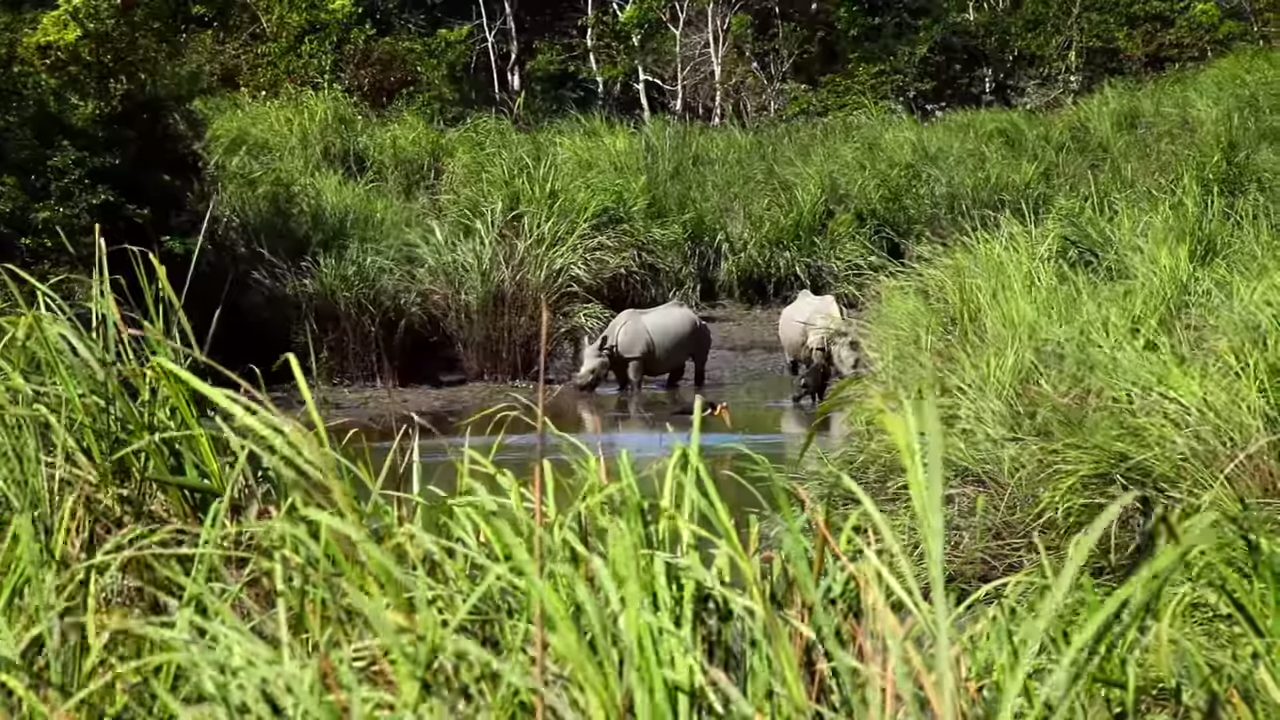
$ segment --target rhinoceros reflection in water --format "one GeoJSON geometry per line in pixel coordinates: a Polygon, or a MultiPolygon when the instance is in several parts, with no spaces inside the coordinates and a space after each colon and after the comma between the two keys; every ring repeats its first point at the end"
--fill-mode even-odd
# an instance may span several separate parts
{"type": "Polygon", "coordinates": [[[582,424],[582,431],[587,434],[598,435],[621,432],[648,432],[653,426],[650,416],[644,412],[640,397],[636,395],[619,395],[611,402],[612,410],[607,412],[602,409],[603,404],[592,397],[578,398],[578,409],[582,424]]]}
{"type": "MultiPolygon", "coordinates": [[[[609,412],[602,411],[602,404],[589,397],[578,398],[578,409],[583,431],[589,433],[661,432],[669,429],[682,430],[691,426],[693,402],[683,402],[680,394],[668,392],[662,400],[652,396],[644,400],[638,394],[620,395],[613,400],[613,410],[609,412]]],[[[728,414],[727,403],[714,403],[704,400],[703,409],[705,417],[701,426],[704,433],[716,433],[732,427],[728,414]]]]}
{"type": "MultiPolygon", "coordinates": [[[[577,408],[582,428],[576,437],[593,450],[611,456],[625,449],[633,455],[653,456],[669,453],[676,445],[688,445],[693,418],[689,415],[682,415],[680,410],[692,406],[677,393],[666,393],[665,398],[651,393],[646,400],[636,395],[618,396],[611,401],[601,402],[591,397],[578,398],[577,408]]],[[[781,439],[772,433],[766,436],[744,435],[733,430],[723,411],[719,416],[707,415],[701,422],[700,447],[721,447],[725,449],[738,444],[754,446],[777,444],[781,439]]]]}
{"type": "Polygon", "coordinates": [[[807,412],[800,407],[790,406],[782,408],[780,430],[786,441],[788,455],[795,455],[806,444],[808,432],[812,431],[815,436],[812,444],[827,452],[837,451],[841,448],[847,433],[848,410],[837,409],[826,413],[807,412]]]}

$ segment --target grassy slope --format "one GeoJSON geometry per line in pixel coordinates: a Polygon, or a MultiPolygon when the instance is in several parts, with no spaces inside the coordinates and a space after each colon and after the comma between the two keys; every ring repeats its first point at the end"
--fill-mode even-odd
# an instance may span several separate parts
{"type": "MultiPolygon", "coordinates": [[[[1266,52],[1231,57],[1204,70],[1137,89],[1121,85],[1048,117],[1009,111],[961,113],[924,127],[909,119],[842,120],[747,131],[656,123],[639,130],[583,118],[525,133],[493,120],[441,132],[408,115],[378,120],[363,117],[341,99],[321,95],[280,102],[223,102],[210,106],[209,156],[222,190],[223,229],[244,240],[264,243],[286,261],[278,275],[327,334],[335,327],[364,328],[388,319],[416,324],[435,318],[461,344],[476,372],[502,375],[532,368],[537,293],[550,294],[562,338],[574,338],[580,325],[601,320],[600,301],[614,308],[665,300],[670,294],[756,301],[786,296],[801,287],[840,292],[854,304],[902,257],[919,258],[977,228],[994,228],[1011,216],[1034,222],[1061,219],[1087,224],[1121,207],[1141,208],[1188,187],[1230,199],[1259,191],[1263,173],[1276,156],[1267,128],[1276,106],[1277,55],[1266,52]]],[[[340,361],[343,343],[334,340],[327,349],[340,361]]]]}

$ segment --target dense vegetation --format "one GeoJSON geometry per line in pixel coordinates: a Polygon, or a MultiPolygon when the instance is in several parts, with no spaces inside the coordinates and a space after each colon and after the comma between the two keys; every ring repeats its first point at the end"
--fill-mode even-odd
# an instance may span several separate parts
{"type": "MultiPolygon", "coordinates": [[[[100,223],[110,246],[142,245],[158,252],[172,276],[194,278],[184,304],[199,334],[228,365],[269,370],[282,351],[293,348],[327,378],[423,380],[413,360],[456,345],[472,375],[518,376],[530,368],[523,299],[534,285],[556,293],[563,335],[607,306],[673,292],[756,300],[805,283],[855,291],[873,274],[930,242],[954,238],[959,223],[1013,206],[1041,213],[1062,193],[1079,193],[1086,168],[1075,153],[1105,153],[1106,143],[1139,130],[1097,109],[1072,108],[1059,120],[964,119],[925,131],[916,119],[966,107],[1065,108],[1110,77],[1151,75],[1250,46],[1271,46],[1278,13],[1275,0],[1172,0],[990,3],[923,0],[906,3],[615,0],[541,4],[488,0],[430,4],[380,0],[141,2],[134,0],[23,0],[0,8],[0,248],[6,258],[43,273],[90,268],[92,226],[100,223]],[[976,125],[1029,124],[1017,148],[976,125]],[[492,298],[493,280],[511,275],[516,298],[492,298]],[[557,238],[555,257],[533,268],[528,264],[551,239],[557,238]],[[511,267],[493,264],[494,248],[514,246],[511,267]],[[398,270],[406,254],[425,268],[417,279],[398,270]],[[997,183],[990,189],[966,178],[966,171],[997,183]],[[511,318],[494,317],[494,306],[511,307],[511,318]],[[478,327],[482,337],[462,337],[459,328],[478,327]],[[1006,162],[1031,163],[1009,176],[1006,162]]],[[[1153,101],[1184,115],[1200,112],[1180,88],[1114,113],[1141,112],[1153,101]]],[[[110,253],[111,268],[128,278],[132,265],[110,253]]],[[[1162,134],[1180,130],[1158,119],[1162,134]]]]}
{"type": "Polygon", "coordinates": [[[1121,87],[1099,93],[1058,114],[1044,115],[1012,110],[957,113],[923,127],[904,119],[842,119],[765,129],[725,131],[656,121],[639,130],[575,119],[525,133],[491,120],[438,132],[413,116],[369,120],[339,96],[224,105],[210,111],[209,151],[229,232],[280,257],[310,258],[276,265],[272,284],[303,305],[339,375],[360,376],[370,348],[395,346],[385,331],[439,325],[460,343],[475,374],[527,372],[535,367],[537,296],[549,295],[561,333],[572,338],[601,302],[615,308],[678,297],[758,302],[790,295],[800,287],[839,292],[851,306],[859,306],[885,274],[978,232],[1008,231],[1011,222],[1045,230],[1052,252],[1113,266],[1120,245],[1114,225],[1152,211],[1177,214],[1264,212],[1275,169],[1276,55],[1270,52],[1232,57],[1204,71],[1141,88],[1121,87]]]}
{"type": "MultiPolygon", "coordinates": [[[[934,200],[944,217],[968,217],[967,229],[908,270],[879,281],[856,329],[880,371],[841,388],[833,404],[848,409],[861,436],[850,442],[846,462],[878,476],[893,468],[895,455],[878,436],[867,403],[881,393],[935,394],[951,442],[946,458],[957,525],[951,556],[977,578],[994,578],[1039,559],[1036,535],[1058,537],[1084,527],[1107,500],[1129,490],[1140,493],[1130,531],[1162,507],[1229,507],[1243,498],[1274,501],[1280,462],[1270,443],[1277,429],[1278,354],[1280,165],[1280,104],[1274,58],[1218,64],[1199,77],[1136,93],[1105,93],[1050,121],[1006,113],[957,116],[927,129],[938,164],[955,170],[960,200],[934,200]]],[[[887,487],[881,500],[900,498],[899,488],[887,487]]],[[[947,174],[929,187],[948,189],[947,174]]]]}
{"type": "Polygon", "coordinates": [[[0,236],[6,261],[0,334],[0,714],[30,717],[529,715],[537,697],[554,716],[1002,717],[1269,717],[1280,708],[1277,643],[1280,346],[1279,59],[1271,45],[1278,7],[1272,2],[766,3],[687,2],[517,3],[289,2],[65,0],[9,3],[0,12],[0,236]],[[532,521],[530,483],[472,456],[458,494],[440,503],[372,492],[411,448],[374,467],[325,430],[313,406],[300,424],[208,361],[264,370],[289,349],[276,377],[366,380],[428,380],[443,337],[472,376],[528,375],[536,363],[537,302],[549,299],[561,341],[620,306],[670,297],[767,302],[804,287],[838,293],[861,312],[853,330],[874,372],[841,385],[825,408],[848,417],[846,451],[799,483],[776,485],[776,518],[730,518],[695,444],[666,460],[654,498],[628,467],[609,478],[585,449],[575,472],[554,476],[542,534],[532,521]],[[545,608],[545,683],[537,684],[535,603],[545,608]],[[1214,56],[1209,65],[1145,79],[1214,56]]]}
{"type": "Polygon", "coordinates": [[[389,469],[354,460],[322,426],[313,431],[251,397],[204,383],[192,371],[201,361],[172,288],[152,287],[140,338],[127,335],[102,277],[79,286],[85,306],[67,306],[72,283],[43,287],[10,271],[11,297],[23,299],[0,317],[0,452],[0,710],[21,717],[348,717],[387,713],[418,716],[529,715],[538,697],[555,717],[694,717],[1267,717],[1278,708],[1275,595],[1280,581],[1274,513],[1224,485],[1216,489],[1217,511],[1187,503],[1184,516],[1161,519],[1137,556],[1113,531],[1130,494],[1099,503],[1080,536],[1045,536],[1045,558],[970,593],[949,585],[946,547],[957,517],[948,513],[941,430],[930,403],[906,402],[880,417],[880,436],[898,457],[913,533],[901,536],[852,476],[829,471],[824,478],[860,500],[850,512],[827,513],[802,492],[779,494],[775,533],[728,517],[694,443],[668,460],[655,498],[626,469],[606,482],[586,449],[575,474],[547,479],[573,500],[548,505],[541,530],[531,519],[529,484],[471,455],[466,482],[447,503],[369,492],[389,469]],[[1142,559],[1121,576],[1105,569],[1124,557],[1142,559]],[[538,644],[534,602],[542,604],[545,642],[538,644]],[[541,685],[536,671],[538,646],[546,653],[541,685]]]}

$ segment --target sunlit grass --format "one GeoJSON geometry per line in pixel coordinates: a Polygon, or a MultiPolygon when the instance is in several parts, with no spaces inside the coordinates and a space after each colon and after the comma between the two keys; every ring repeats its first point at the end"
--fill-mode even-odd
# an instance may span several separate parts
{"type": "Polygon", "coordinates": [[[729,512],[699,454],[698,431],[662,465],[656,493],[624,461],[605,483],[588,447],[568,473],[549,470],[545,525],[534,527],[528,482],[468,451],[454,495],[376,492],[393,468],[360,461],[320,420],[303,384],[310,421],[279,413],[247,386],[244,393],[207,384],[167,282],[152,285],[144,336],[128,343],[102,280],[83,283],[96,330],[84,332],[55,292],[9,270],[10,296],[27,302],[1,316],[0,531],[0,708],[19,716],[244,717],[406,715],[528,715],[539,692],[555,717],[999,717],[1200,716],[1203,711],[1262,718],[1275,711],[1277,528],[1242,497],[1213,509],[1165,518],[1128,576],[1104,581],[1090,571],[1131,495],[1104,502],[1063,554],[964,594],[948,583],[948,536],[955,531],[943,461],[949,452],[934,402],[891,400],[876,413],[883,437],[895,453],[909,502],[902,511],[917,532],[909,539],[853,475],[817,469],[855,501],[844,509],[828,508],[778,482],[774,533],[729,512]],[[531,607],[536,596],[546,607],[546,687],[533,684],[531,607]],[[535,532],[543,533],[541,571],[531,561],[535,532]]]}
{"type": "MultiPolygon", "coordinates": [[[[1056,553],[1060,538],[1084,528],[1110,500],[1132,490],[1143,499],[1117,533],[1131,539],[1158,506],[1225,509],[1241,496],[1272,503],[1280,496],[1280,469],[1273,449],[1277,426],[1277,310],[1280,306],[1280,263],[1273,191],[1229,199],[1189,181],[1165,199],[1121,207],[1095,217],[1084,214],[1039,222],[1008,221],[968,236],[965,243],[879,285],[876,302],[859,317],[859,341],[871,351],[876,372],[835,388],[830,403],[852,415],[844,464],[879,477],[892,472],[890,449],[877,428],[876,412],[866,401],[879,392],[936,395],[951,444],[945,463],[957,486],[949,501],[964,522],[951,550],[956,569],[969,563],[971,575],[996,576],[1040,560],[1037,533],[1056,553]]],[[[878,488],[880,500],[902,502],[906,497],[894,482],[878,488]]],[[[1124,567],[1123,553],[1104,564],[1124,567]]]]}

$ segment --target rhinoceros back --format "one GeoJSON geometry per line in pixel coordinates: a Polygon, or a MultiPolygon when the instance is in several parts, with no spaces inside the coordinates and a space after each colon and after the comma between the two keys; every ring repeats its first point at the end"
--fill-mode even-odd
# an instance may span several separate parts
{"type": "Polygon", "coordinates": [[[642,309],[628,309],[619,314],[609,328],[615,339],[618,354],[628,359],[639,358],[644,360],[646,374],[662,374],[682,365],[689,359],[702,328],[703,322],[688,306],[678,301],[671,301],[659,306],[642,309]]]}
{"type": "Polygon", "coordinates": [[[842,310],[833,295],[813,296],[808,322],[809,331],[808,342],[810,349],[826,349],[831,331],[839,326],[843,319],[842,310]]]}
{"type": "Polygon", "coordinates": [[[828,332],[842,321],[843,315],[840,306],[832,295],[817,296],[806,290],[801,290],[794,301],[783,310],[779,319],[779,339],[787,356],[794,359],[807,360],[811,357],[813,349],[826,349],[828,332]]]}

